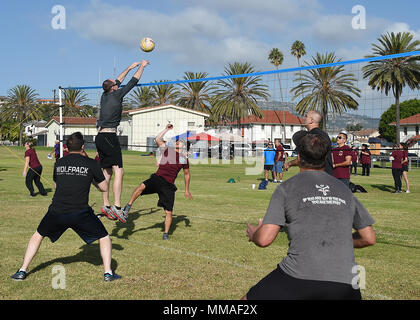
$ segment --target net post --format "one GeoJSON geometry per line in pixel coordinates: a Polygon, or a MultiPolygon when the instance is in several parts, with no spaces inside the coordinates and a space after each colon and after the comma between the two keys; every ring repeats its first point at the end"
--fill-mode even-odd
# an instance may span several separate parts
{"type": "Polygon", "coordinates": [[[63,125],[62,106],[62,90],[63,90],[61,86],[59,86],[59,119],[60,123],[59,123],[60,147],[60,158],[64,157],[63,156],[63,125]]]}

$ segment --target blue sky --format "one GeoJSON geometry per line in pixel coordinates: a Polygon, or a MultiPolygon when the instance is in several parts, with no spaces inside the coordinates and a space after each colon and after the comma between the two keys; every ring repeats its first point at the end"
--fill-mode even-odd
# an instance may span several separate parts
{"type": "Polygon", "coordinates": [[[141,82],[181,79],[185,71],[205,71],[211,76],[219,76],[227,63],[237,61],[250,61],[258,71],[273,70],[267,59],[268,51],[275,46],[285,53],[284,68],[297,66],[296,59],[289,54],[291,44],[296,40],[304,41],[307,49],[306,61],[316,52],[335,51],[338,56],[346,60],[360,58],[369,53],[370,46],[385,30],[402,31],[412,31],[420,40],[420,23],[418,19],[420,8],[418,1],[404,0],[397,1],[361,0],[332,1],[312,0],[215,0],[209,1],[187,0],[143,1],[73,0],[49,1],[18,1],[4,0],[0,14],[0,23],[2,30],[0,57],[0,68],[2,75],[0,82],[0,95],[7,95],[8,90],[18,84],[27,84],[34,88],[40,96],[47,98],[52,96],[52,90],[60,86],[96,86],[105,79],[114,76],[114,57],[116,61],[117,73],[133,62],[145,58],[151,63],[145,71],[141,82]],[[351,21],[354,16],[351,11],[354,5],[363,5],[366,9],[366,30],[355,30],[351,29],[351,21]],[[55,15],[50,12],[54,5],[62,5],[66,10],[66,30],[54,30],[51,26],[51,21],[55,15]],[[145,54],[139,50],[138,43],[143,36],[150,36],[157,42],[155,51],[145,54]]]}

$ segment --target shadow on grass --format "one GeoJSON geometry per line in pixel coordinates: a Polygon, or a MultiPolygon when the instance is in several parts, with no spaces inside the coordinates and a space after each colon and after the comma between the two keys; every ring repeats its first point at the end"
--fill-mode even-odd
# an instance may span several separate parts
{"type": "MultiPolygon", "coordinates": [[[[141,216],[149,215],[158,211],[160,211],[163,209],[155,208],[151,208],[149,209],[145,209],[139,210],[129,214],[129,218],[126,224],[119,222],[117,222],[115,227],[109,235],[121,239],[129,239],[129,236],[133,235],[134,233],[151,229],[160,228],[162,233],[164,230],[164,219],[161,223],[157,223],[148,227],[143,228],[135,229],[135,225],[134,221],[138,219],[141,216]],[[151,211],[141,214],[138,212],[149,210],[151,211]],[[120,235],[119,233],[121,229],[124,232],[120,235]]],[[[190,227],[191,223],[187,216],[183,215],[173,215],[172,219],[172,223],[168,234],[173,234],[177,227],[180,223],[184,222],[186,227],[190,227]]]]}
{"type": "Polygon", "coordinates": [[[391,241],[380,240],[376,239],[378,240],[375,242],[382,244],[396,246],[407,248],[414,249],[420,249],[420,247],[417,246],[407,245],[397,243],[389,242],[391,241]]]}
{"type": "MultiPolygon", "coordinates": [[[[59,263],[64,264],[68,264],[80,262],[86,262],[98,266],[103,265],[102,258],[100,252],[99,243],[95,243],[88,245],[86,244],[80,247],[81,251],[75,255],[71,256],[57,258],[43,263],[37,266],[28,273],[33,274],[54,264],[59,263]]],[[[117,268],[118,264],[116,260],[112,259],[111,263],[111,267],[114,272],[117,268]]],[[[124,249],[121,245],[117,244],[112,244],[112,250],[122,250],[124,249]]]]}
{"type": "Polygon", "coordinates": [[[395,190],[393,186],[386,185],[382,184],[372,184],[371,187],[377,189],[381,190],[382,191],[389,192],[393,192],[395,190]]]}

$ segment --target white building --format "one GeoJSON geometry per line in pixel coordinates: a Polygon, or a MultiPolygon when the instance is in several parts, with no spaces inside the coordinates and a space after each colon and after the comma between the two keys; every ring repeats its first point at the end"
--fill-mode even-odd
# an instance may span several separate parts
{"type": "Polygon", "coordinates": [[[165,128],[168,123],[173,124],[174,128],[166,134],[165,139],[168,139],[174,136],[179,135],[188,131],[199,133],[204,131],[205,119],[210,116],[206,113],[200,112],[193,110],[170,104],[166,105],[163,105],[130,110],[125,112],[130,118],[129,122],[131,131],[129,135],[131,139],[132,150],[143,151],[147,151],[147,146],[150,146],[155,136],[165,128]]]}
{"type": "Polygon", "coordinates": [[[274,139],[278,139],[293,148],[295,147],[292,141],[293,134],[300,130],[305,129],[304,124],[304,118],[297,117],[288,111],[268,110],[262,110],[263,116],[261,119],[254,116],[249,116],[242,119],[239,128],[237,122],[219,126],[216,128],[209,128],[206,133],[217,136],[225,132],[229,132],[243,137],[247,141],[251,143],[260,143],[264,141],[274,141],[274,139]],[[285,127],[285,137],[284,134],[284,129],[285,127]]]}
{"type": "MultiPolygon", "coordinates": [[[[408,142],[409,147],[416,148],[420,148],[420,113],[400,120],[400,142],[408,142]]],[[[409,152],[415,153],[420,156],[420,150],[414,150],[409,152]]],[[[389,125],[396,125],[396,123],[394,122],[389,125]]]]}

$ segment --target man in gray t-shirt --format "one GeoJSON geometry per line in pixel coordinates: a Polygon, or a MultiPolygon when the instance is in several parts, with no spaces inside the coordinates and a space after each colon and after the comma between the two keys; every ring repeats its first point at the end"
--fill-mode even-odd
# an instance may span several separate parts
{"type": "Polygon", "coordinates": [[[375,244],[376,240],[372,225],[374,220],[360,202],[345,185],[324,171],[325,159],[329,146],[323,135],[309,134],[303,136],[297,147],[300,173],[278,186],[273,194],[264,220],[260,220],[258,226],[248,225],[247,233],[250,241],[261,247],[265,247],[271,244],[282,229],[286,232],[289,240],[289,248],[287,256],[282,260],[276,269],[251,289],[244,298],[251,299],[361,299],[360,291],[357,285],[357,267],[354,257],[354,248],[360,248],[375,244]],[[352,234],[354,228],[356,232],[352,234]]]}

